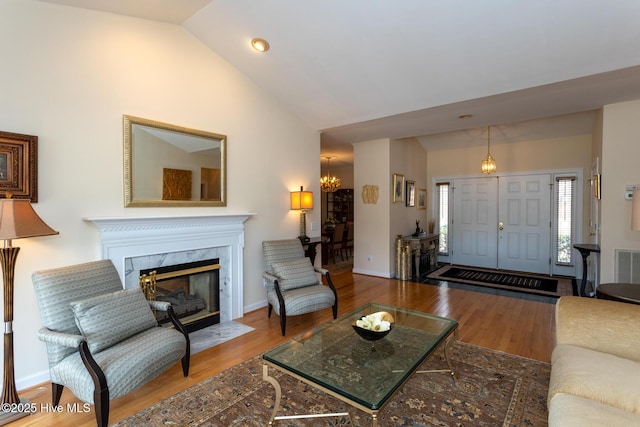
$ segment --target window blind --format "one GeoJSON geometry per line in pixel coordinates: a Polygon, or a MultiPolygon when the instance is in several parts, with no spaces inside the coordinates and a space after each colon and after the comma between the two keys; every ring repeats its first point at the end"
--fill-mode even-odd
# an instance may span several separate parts
{"type": "Polygon", "coordinates": [[[435,232],[439,234],[439,245],[438,252],[446,256],[449,252],[449,232],[448,228],[450,211],[449,208],[449,192],[450,182],[440,182],[436,184],[436,200],[434,208],[435,228],[435,232]]]}
{"type": "Polygon", "coordinates": [[[575,238],[575,186],[576,178],[572,176],[570,177],[556,177],[556,184],[555,212],[556,226],[556,263],[565,265],[573,263],[573,246],[575,238]]]}

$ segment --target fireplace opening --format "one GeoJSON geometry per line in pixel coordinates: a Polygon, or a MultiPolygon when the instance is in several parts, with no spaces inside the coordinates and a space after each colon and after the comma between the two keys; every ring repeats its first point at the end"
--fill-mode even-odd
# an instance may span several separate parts
{"type": "MultiPolygon", "coordinates": [[[[149,300],[163,301],[170,302],[177,316],[184,325],[189,333],[220,322],[219,272],[220,268],[219,258],[145,269],[141,269],[139,280],[145,296],[149,300]]],[[[165,312],[155,311],[156,318],[161,325],[171,325],[170,320],[165,312]]]]}

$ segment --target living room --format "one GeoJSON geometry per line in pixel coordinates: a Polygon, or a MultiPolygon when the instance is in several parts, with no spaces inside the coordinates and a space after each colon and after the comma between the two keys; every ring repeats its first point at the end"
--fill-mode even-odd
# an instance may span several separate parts
{"type": "MultiPolygon", "coordinates": [[[[261,241],[298,235],[299,213],[289,209],[289,192],[302,185],[319,195],[321,149],[319,128],[312,127],[185,29],[178,25],[33,0],[4,0],[0,5],[0,31],[4,65],[0,70],[3,102],[0,129],[4,131],[38,136],[39,201],[33,208],[59,235],[15,242],[22,248],[15,275],[16,288],[14,321],[17,383],[19,390],[46,381],[48,367],[45,347],[36,336],[41,325],[31,279],[33,271],[102,259],[99,230],[84,218],[239,214],[254,213],[245,223],[244,258],[244,309],[246,313],[265,306],[261,241]],[[122,116],[127,114],[228,135],[228,206],[220,208],[125,208],[123,201],[123,139],[122,116]]],[[[640,96],[597,108],[592,133],[580,137],[545,141],[543,151],[530,141],[519,147],[491,146],[502,171],[548,169],[550,160],[564,160],[579,150],[579,158],[557,167],[583,167],[585,178],[595,158],[600,158],[603,177],[600,222],[601,282],[614,281],[615,249],[640,250],[640,235],[630,229],[631,202],[624,200],[625,185],[639,184],[635,164],[640,152],[636,139],[640,131],[640,96]],[[534,154],[541,156],[539,164],[522,164],[534,154]],[[569,147],[557,155],[557,144],[569,147]]],[[[411,232],[416,219],[428,223],[429,208],[417,219],[414,211],[391,203],[391,176],[399,172],[430,190],[432,177],[475,173],[486,150],[485,145],[449,152],[425,153],[417,141],[386,138],[369,141],[365,153],[356,153],[356,161],[353,186],[358,197],[363,184],[376,184],[380,189],[378,204],[356,208],[356,243],[367,250],[356,247],[354,269],[388,278],[393,274],[393,237],[411,232]],[[450,158],[466,161],[456,170],[439,171],[450,158]]],[[[320,208],[308,211],[308,224],[321,222],[320,208]]],[[[259,68],[266,57],[254,56],[252,66],[259,68]]],[[[585,215],[583,238],[588,239],[588,222],[585,215]]],[[[355,150],[365,150],[365,144],[357,144],[355,150]]],[[[627,67],[638,66],[630,58],[627,67]]],[[[590,191],[585,180],[584,195],[590,191]]]]}

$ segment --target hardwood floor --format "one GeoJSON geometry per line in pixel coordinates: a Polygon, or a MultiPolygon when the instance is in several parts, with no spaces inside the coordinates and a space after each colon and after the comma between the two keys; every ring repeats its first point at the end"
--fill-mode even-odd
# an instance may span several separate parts
{"type": "MultiPolygon", "coordinates": [[[[459,320],[458,340],[521,356],[549,362],[554,344],[554,304],[447,287],[409,282],[347,273],[336,274],[333,280],[339,295],[339,315],[370,302],[377,302],[407,308],[459,320]]],[[[154,403],[170,396],[238,363],[260,354],[284,341],[332,318],[330,309],[310,314],[287,318],[287,337],[281,337],[279,319],[275,314],[269,320],[266,307],[247,314],[237,321],[252,327],[256,330],[192,356],[189,378],[183,378],[179,363],[158,378],[128,395],[111,402],[110,423],[114,423],[154,403]]],[[[25,426],[43,426],[70,427],[95,426],[94,409],[86,413],[69,413],[66,406],[76,403],[82,409],[82,404],[66,389],[61,398],[62,413],[46,412],[51,400],[51,389],[48,383],[21,391],[20,396],[36,404],[37,413],[12,423],[12,427],[25,426]]]]}

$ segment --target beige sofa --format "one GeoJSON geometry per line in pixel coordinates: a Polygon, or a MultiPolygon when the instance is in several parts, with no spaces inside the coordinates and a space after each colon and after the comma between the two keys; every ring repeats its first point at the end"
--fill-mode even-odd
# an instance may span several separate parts
{"type": "Polygon", "coordinates": [[[640,305],[578,297],[561,297],[556,305],[556,346],[552,355],[552,366],[548,398],[549,426],[575,427],[596,426],[640,426],[640,305]]]}

